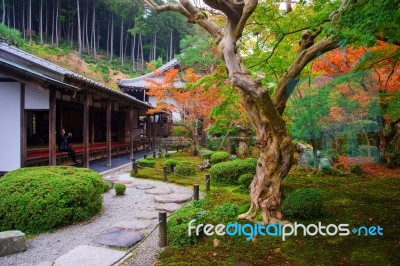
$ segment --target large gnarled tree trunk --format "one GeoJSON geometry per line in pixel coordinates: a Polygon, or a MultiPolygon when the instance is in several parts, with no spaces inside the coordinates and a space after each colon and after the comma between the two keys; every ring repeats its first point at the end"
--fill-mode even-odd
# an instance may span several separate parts
{"type": "Polygon", "coordinates": [[[171,3],[160,6],[150,0],[144,0],[148,7],[155,11],[176,11],[186,16],[189,22],[196,23],[202,27],[211,34],[219,45],[221,56],[225,63],[231,81],[238,89],[251,124],[256,132],[257,146],[260,150],[256,174],[250,186],[251,206],[247,213],[240,215],[240,218],[253,219],[258,212],[262,213],[264,223],[274,223],[282,218],[281,205],[281,182],[290,170],[293,163],[293,152],[291,140],[287,133],[285,121],[282,116],[292,89],[296,85],[300,73],[305,66],[319,55],[336,48],[338,43],[331,38],[325,38],[314,44],[315,38],[320,34],[321,29],[307,31],[303,35],[296,58],[281,79],[276,89],[274,97],[270,96],[267,88],[262,85],[257,78],[248,74],[249,72],[241,63],[237,42],[241,37],[247,21],[254,11],[258,3],[257,0],[234,1],[230,0],[204,0],[205,4],[223,13],[227,21],[225,29],[221,28],[208,18],[188,0],[179,0],[179,4],[171,3]],[[287,88],[287,84],[291,84],[292,88],[287,88]]]}

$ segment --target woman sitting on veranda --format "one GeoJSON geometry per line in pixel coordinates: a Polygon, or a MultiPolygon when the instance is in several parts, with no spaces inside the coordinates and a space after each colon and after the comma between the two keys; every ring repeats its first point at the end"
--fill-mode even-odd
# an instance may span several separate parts
{"type": "Polygon", "coordinates": [[[70,144],[70,138],[72,138],[72,134],[70,133],[66,134],[65,130],[66,129],[62,128],[58,139],[59,139],[58,144],[59,142],[58,148],[59,146],[59,151],[64,152],[68,152],[69,155],[75,164],[79,164],[79,163],[76,159],[76,155],[70,144]]]}

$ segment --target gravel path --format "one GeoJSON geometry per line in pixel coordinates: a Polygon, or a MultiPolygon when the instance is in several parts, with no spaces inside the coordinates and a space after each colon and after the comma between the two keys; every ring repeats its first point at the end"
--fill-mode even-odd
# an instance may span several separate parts
{"type": "MultiPolygon", "coordinates": [[[[134,221],[142,221],[146,223],[150,223],[150,227],[140,231],[146,235],[158,224],[158,212],[155,208],[158,203],[154,203],[154,199],[157,195],[148,194],[143,190],[137,189],[133,186],[140,184],[150,184],[161,190],[173,189],[174,193],[192,194],[191,189],[170,184],[155,181],[131,178],[134,183],[127,185],[126,195],[122,197],[116,197],[113,189],[103,195],[103,211],[89,221],[61,228],[52,233],[47,233],[41,234],[27,241],[27,250],[25,252],[4,257],[0,257],[0,265],[21,265],[26,266],[49,265],[62,255],[80,245],[102,246],[93,242],[94,237],[106,232],[110,230],[114,224],[123,220],[134,221]]],[[[127,262],[128,265],[150,265],[154,264],[154,257],[158,250],[158,228],[154,233],[135,250],[136,256],[127,262]]],[[[127,179],[127,173],[122,176],[127,179]]]]}

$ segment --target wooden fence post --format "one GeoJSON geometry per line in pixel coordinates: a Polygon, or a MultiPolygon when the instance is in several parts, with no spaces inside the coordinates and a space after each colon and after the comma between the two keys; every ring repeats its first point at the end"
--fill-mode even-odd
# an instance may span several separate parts
{"type": "Polygon", "coordinates": [[[194,186],[194,197],[193,195],[194,199],[195,200],[199,200],[199,186],[200,185],[196,184],[194,186]]]}
{"type": "Polygon", "coordinates": [[[206,191],[210,191],[210,174],[207,174],[205,180],[206,181],[205,188],[206,191]]]}
{"type": "Polygon", "coordinates": [[[167,245],[167,215],[166,211],[160,211],[159,214],[159,247],[166,247],[167,245]]]}

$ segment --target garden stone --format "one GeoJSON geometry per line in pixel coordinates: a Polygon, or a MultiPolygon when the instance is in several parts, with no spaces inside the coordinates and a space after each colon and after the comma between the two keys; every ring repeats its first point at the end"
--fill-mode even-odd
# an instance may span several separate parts
{"type": "Polygon", "coordinates": [[[150,220],[158,218],[158,216],[157,212],[151,211],[135,211],[132,216],[134,218],[139,219],[150,220]]]}
{"type": "Polygon", "coordinates": [[[141,233],[137,231],[129,229],[113,228],[112,231],[96,236],[93,241],[95,243],[109,246],[124,247],[129,247],[133,245],[143,239],[143,237],[141,233]]]}
{"type": "Polygon", "coordinates": [[[35,266],[52,266],[53,264],[53,262],[51,261],[42,261],[35,266]]]}
{"type": "Polygon", "coordinates": [[[145,190],[145,193],[155,195],[163,195],[173,193],[173,190],[169,188],[167,189],[154,188],[152,189],[145,190]]]}
{"type": "Polygon", "coordinates": [[[155,187],[154,185],[146,184],[139,184],[135,186],[135,188],[141,190],[145,190],[155,188],[155,187]]]}
{"type": "Polygon", "coordinates": [[[134,220],[130,221],[126,220],[123,220],[116,223],[111,226],[113,228],[119,228],[135,230],[139,231],[147,228],[150,226],[150,222],[146,221],[140,221],[134,220]]]}
{"type": "Polygon", "coordinates": [[[201,164],[197,166],[200,168],[198,169],[207,169],[211,167],[211,163],[210,163],[209,159],[203,159],[201,164]]]}
{"type": "Polygon", "coordinates": [[[168,195],[163,195],[155,197],[155,202],[162,203],[183,203],[189,201],[192,197],[192,195],[184,194],[172,194],[168,195]]]}
{"type": "Polygon", "coordinates": [[[14,231],[8,231],[0,232],[0,257],[3,256],[9,255],[22,252],[26,250],[25,235],[23,232],[16,230],[14,231]]]}
{"type": "Polygon", "coordinates": [[[174,212],[180,208],[182,206],[176,203],[168,203],[166,204],[160,204],[155,207],[156,210],[165,211],[170,212],[170,213],[174,212]]]}
{"type": "Polygon", "coordinates": [[[330,159],[325,158],[321,158],[319,165],[318,169],[319,167],[319,169],[326,168],[332,168],[332,166],[329,160],[330,159]]]}
{"type": "Polygon", "coordinates": [[[94,265],[99,266],[107,266],[111,265],[124,256],[125,252],[117,250],[102,247],[98,247],[86,245],[80,245],[60,257],[55,261],[54,266],[77,266],[75,265],[83,266],[90,266],[94,265]]]}
{"type": "Polygon", "coordinates": [[[296,150],[300,153],[311,150],[312,152],[313,148],[310,144],[302,143],[297,143],[296,146],[296,150]]]}

